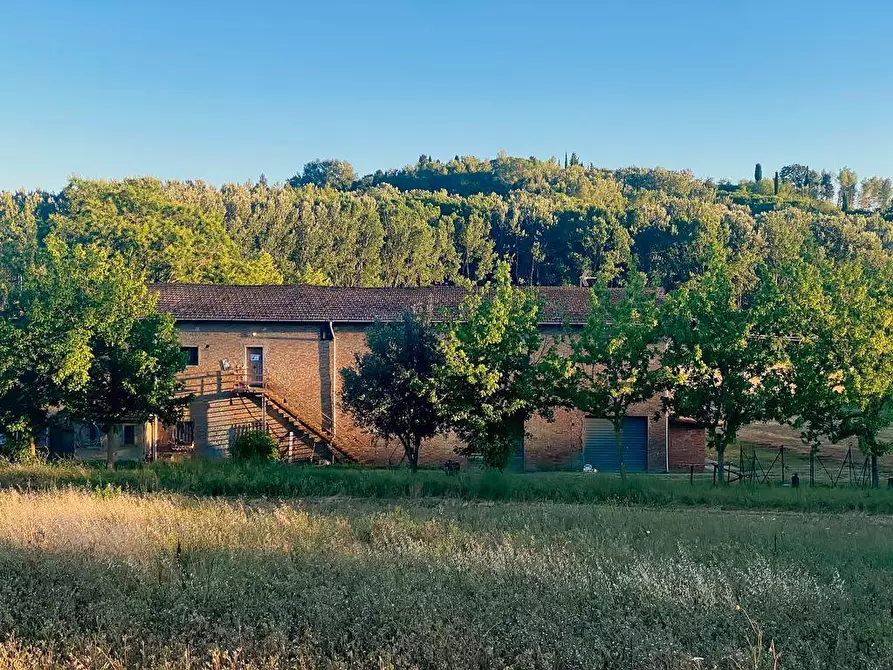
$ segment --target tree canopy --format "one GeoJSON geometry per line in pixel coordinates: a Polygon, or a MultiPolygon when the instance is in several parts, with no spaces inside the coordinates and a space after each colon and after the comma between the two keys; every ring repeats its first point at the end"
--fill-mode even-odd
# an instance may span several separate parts
{"type": "MultiPolygon", "coordinates": [[[[703,268],[704,254],[697,241],[708,232],[731,251],[757,243],[763,218],[780,213],[801,211],[812,220],[817,240],[829,227],[847,243],[874,245],[888,255],[892,244],[893,196],[889,178],[859,176],[851,169],[820,170],[794,162],[779,168],[778,193],[761,168],[736,184],[700,179],[689,172],[634,167],[615,169],[589,167],[571,151],[566,162],[500,155],[489,160],[463,155],[444,162],[422,154],[416,164],[359,177],[347,162],[335,159],[311,161],[288,183],[272,184],[266,180],[213,186],[201,181],[160,181],[149,177],[100,182],[76,177],[58,193],[6,193],[1,200],[31,207],[40,239],[52,233],[67,243],[109,242],[154,281],[217,283],[308,283],[337,285],[382,286],[481,283],[491,278],[497,258],[509,260],[514,283],[577,285],[582,277],[623,275],[632,265],[646,272],[653,283],[672,290],[703,268]]],[[[10,226],[10,208],[0,208],[0,226],[10,226]]]]}

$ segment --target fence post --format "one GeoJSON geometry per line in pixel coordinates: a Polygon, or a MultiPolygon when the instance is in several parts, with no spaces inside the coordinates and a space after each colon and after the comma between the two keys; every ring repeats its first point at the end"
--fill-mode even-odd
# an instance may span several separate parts
{"type": "Polygon", "coordinates": [[[784,456],[785,448],[782,444],[780,448],[781,470],[781,482],[784,483],[785,481],[785,460],[784,456]]]}
{"type": "Polygon", "coordinates": [[[814,469],[815,461],[815,456],[814,449],[811,449],[810,454],[810,486],[813,487],[815,486],[815,467],[814,469]]]}
{"type": "Polygon", "coordinates": [[[717,471],[717,465],[715,462],[713,465],[713,483],[714,487],[716,485],[717,471]]]}
{"type": "Polygon", "coordinates": [[[690,485],[693,485],[694,466],[692,463],[690,466],[690,485]]]}

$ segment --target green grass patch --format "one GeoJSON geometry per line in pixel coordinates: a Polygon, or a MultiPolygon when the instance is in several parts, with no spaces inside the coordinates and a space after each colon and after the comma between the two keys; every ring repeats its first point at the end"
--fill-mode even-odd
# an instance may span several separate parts
{"type": "Polygon", "coordinates": [[[110,486],[137,492],[173,492],[193,495],[286,498],[326,497],[336,496],[389,499],[444,498],[463,500],[516,501],[542,501],[562,503],[616,503],[661,506],[701,506],[734,509],[771,509],[801,511],[856,511],[893,514],[893,491],[886,488],[874,490],[853,487],[805,486],[795,489],[774,484],[714,486],[709,476],[697,476],[692,484],[687,476],[649,475],[630,476],[624,484],[617,475],[558,472],[514,474],[493,471],[460,473],[451,477],[440,471],[421,471],[415,476],[403,469],[379,469],[352,467],[315,467],[271,463],[265,464],[194,460],[180,463],[135,464],[109,472],[97,465],[72,463],[0,466],[0,486],[29,490],[46,490],[71,486],[101,489],[110,486]]]}

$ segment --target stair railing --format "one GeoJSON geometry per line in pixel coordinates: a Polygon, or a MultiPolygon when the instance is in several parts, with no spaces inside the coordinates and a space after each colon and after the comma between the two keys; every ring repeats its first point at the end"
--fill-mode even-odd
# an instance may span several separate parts
{"type": "Polygon", "coordinates": [[[361,442],[354,436],[347,434],[335,434],[333,417],[322,411],[320,405],[308,403],[306,398],[268,372],[257,374],[243,368],[235,368],[230,371],[231,390],[247,392],[261,392],[276,405],[291,414],[310,431],[327,442],[330,448],[353,460],[357,458],[355,454],[360,453],[368,448],[368,443],[361,442]]]}

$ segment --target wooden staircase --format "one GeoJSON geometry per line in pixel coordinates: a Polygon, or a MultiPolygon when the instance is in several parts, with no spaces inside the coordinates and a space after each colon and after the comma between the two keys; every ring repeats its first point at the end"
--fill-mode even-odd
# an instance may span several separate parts
{"type": "Polygon", "coordinates": [[[249,398],[260,407],[265,424],[268,415],[285,429],[278,431],[267,424],[266,428],[276,439],[285,460],[293,461],[304,460],[317,461],[324,459],[333,462],[352,463],[358,460],[352,452],[348,439],[337,437],[329,427],[333,425],[332,419],[324,413],[314,412],[303,406],[298,398],[289,393],[286,386],[278,382],[268,373],[249,379],[243,371],[235,370],[233,374],[231,394],[249,398]],[[318,413],[322,419],[322,424],[311,417],[318,413]],[[300,443],[306,449],[295,449],[295,443],[300,443]]]}

